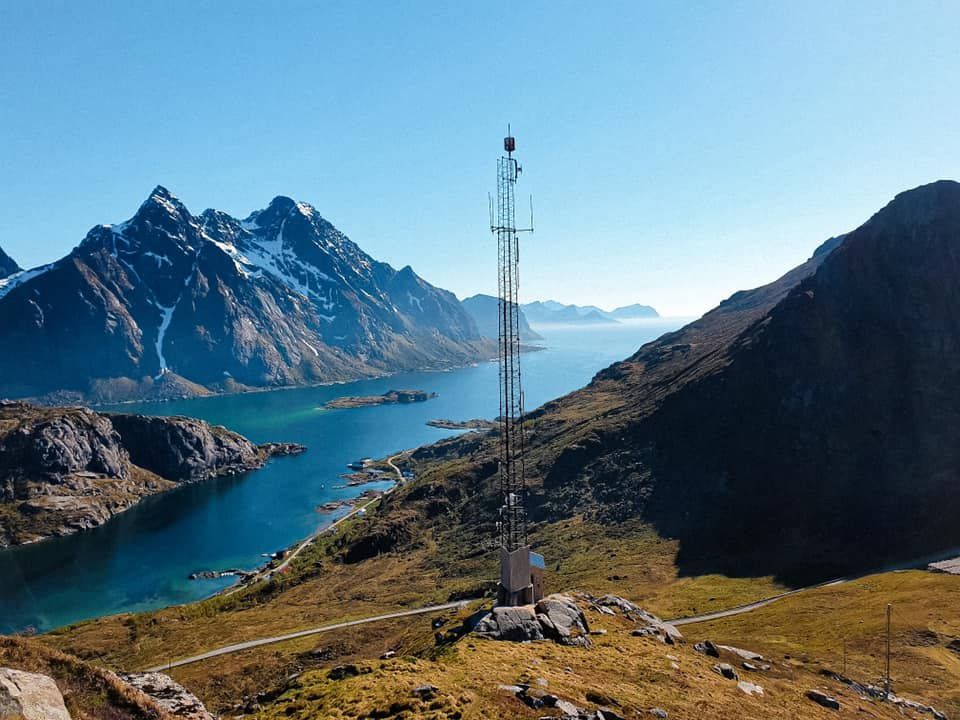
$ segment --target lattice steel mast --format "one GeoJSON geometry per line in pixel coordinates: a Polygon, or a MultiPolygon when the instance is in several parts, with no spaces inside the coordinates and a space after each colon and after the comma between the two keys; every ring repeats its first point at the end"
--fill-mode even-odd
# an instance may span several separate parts
{"type": "Polygon", "coordinates": [[[490,200],[491,230],[497,236],[498,252],[498,296],[500,409],[499,422],[499,488],[503,504],[500,510],[499,533],[501,552],[501,580],[500,603],[512,605],[535,600],[531,587],[529,550],[527,546],[525,495],[524,439],[522,426],[523,400],[520,354],[518,289],[519,281],[519,232],[532,232],[532,203],[530,228],[516,228],[515,185],[522,169],[512,154],[515,150],[515,138],[510,135],[508,127],[508,135],[504,140],[505,155],[499,158],[496,202],[490,200]]]}

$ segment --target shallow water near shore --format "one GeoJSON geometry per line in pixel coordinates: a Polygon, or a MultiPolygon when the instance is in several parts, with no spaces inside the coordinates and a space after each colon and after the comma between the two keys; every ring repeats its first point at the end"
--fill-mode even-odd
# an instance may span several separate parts
{"type": "MultiPolygon", "coordinates": [[[[425,425],[431,419],[464,420],[495,417],[498,412],[497,363],[487,362],[449,372],[410,373],[340,385],[214,397],[163,403],[119,406],[118,411],[162,415],[189,415],[227,426],[257,442],[284,441],[303,443],[309,448],[303,455],[273,459],[263,470],[186,486],[146,500],[96,529],[0,552],[0,633],[32,627],[41,632],[86,618],[122,612],[147,610],[201,599],[235,582],[235,578],[190,581],[187,575],[201,570],[252,569],[266,561],[262,555],[288,546],[345,513],[319,514],[315,508],[323,503],[354,497],[366,489],[388,487],[388,483],[343,488],[347,463],[362,457],[381,457],[458,433],[425,425]],[[391,389],[414,389],[437,393],[437,397],[426,402],[339,410],[323,410],[323,403],[341,396],[381,394],[391,389]]],[[[640,345],[682,325],[682,320],[667,319],[610,326],[537,328],[547,349],[523,355],[524,393],[528,410],[588,383],[597,371],[635,352],[640,345]]]]}

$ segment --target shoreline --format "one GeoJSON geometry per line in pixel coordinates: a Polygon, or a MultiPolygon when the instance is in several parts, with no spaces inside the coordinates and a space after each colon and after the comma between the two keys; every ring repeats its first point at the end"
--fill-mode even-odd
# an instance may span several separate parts
{"type": "Polygon", "coordinates": [[[402,472],[394,461],[404,456],[408,456],[419,449],[415,447],[399,451],[377,463],[381,462],[391,468],[396,476],[391,485],[367,501],[363,503],[364,491],[352,498],[353,506],[351,510],[328,524],[322,526],[309,535],[292,543],[283,550],[282,562],[271,569],[269,560],[240,577],[235,583],[213,593],[195,602],[202,602],[214,597],[231,595],[268,577],[274,573],[281,572],[294,560],[297,555],[321,536],[334,529],[341,523],[363,512],[407,482],[402,472]]]}
{"type": "MultiPolygon", "coordinates": [[[[134,399],[111,402],[79,403],[84,407],[95,408],[123,406],[121,405],[156,404],[210,398],[237,396],[259,393],[330,387],[365,381],[384,379],[407,373],[444,373],[470,367],[481,362],[493,362],[497,360],[496,356],[472,360],[444,368],[432,367],[410,368],[376,374],[364,375],[349,379],[299,384],[264,387],[251,387],[241,390],[219,391],[211,390],[209,394],[201,395],[187,395],[167,398],[145,399],[134,399]]],[[[56,407],[60,404],[51,404],[39,398],[0,398],[0,399],[19,400],[45,406],[56,407]]],[[[529,349],[530,352],[547,348],[540,346],[529,349]]],[[[69,407],[78,403],[69,403],[61,406],[69,407]]]]}
{"type": "Polygon", "coordinates": [[[6,544],[0,543],[0,553],[78,536],[102,527],[145,501],[168,494],[189,486],[221,480],[251,473],[261,470],[274,459],[299,455],[307,451],[306,445],[290,442],[266,442],[256,446],[260,456],[255,462],[225,466],[207,475],[184,480],[173,480],[160,476],[156,477],[172,486],[149,491],[139,496],[130,503],[118,509],[108,508],[106,517],[94,516],[88,526],[66,526],[66,532],[44,535],[21,542],[6,544]]]}

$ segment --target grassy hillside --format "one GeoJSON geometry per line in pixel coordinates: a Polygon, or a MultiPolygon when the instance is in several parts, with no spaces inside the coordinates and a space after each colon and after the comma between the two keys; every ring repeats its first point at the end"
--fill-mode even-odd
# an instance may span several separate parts
{"type": "MultiPolygon", "coordinates": [[[[591,628],[606,633],[592,637],[594,644],[590,649],[562,647],[550,643],[516,644],[467,638],[444,650],[434,659],[403,657],[358,663],[359,675],[340,680],[332,679],[327,671],[310,671],[293,680],[287,690],[256,717],[265,718],[428,718],[438,720],[493,718],[534,718],[557,715],[557,710],[531,708],[498,686],[522,683],[532,686],[531,694],[549,693],[589,711],[608,706],[622,717],[645,717],[653,707],[667,711],[667,717],[693,720],[701,718],[791,719],[798,718],[888,718],[923,717],[875,700],[861,699],[845,685],[818,674],[818,665],[772,655],[764,660],[769,669],[746,670],[738,657],[725,651],[720,659],[697,653],[690,643],[670,647],[656,639],[631,636],[634,624],[622,618],[590,613],[591,628]],[[736,666],[740,679],[762,686],[763,694],[747,695],[735,682],[720,676],[712,667],[722,661],[736,666]],[[806,692],[817,688],[841,701],[840,711],[825,709],[807,699],[806,692]],[[436,694],[423,700],[414,695],[417,687],[429,683],[437,688],[436,694]]],[[[702,632],[690,630],[688,638],[702,637],[702,632]]]]}
{"type": "MultiPolygon", "coordinates": [[[[878,631],[886,601],[895,603],[895,636],[910,644],[895,645],[896,691],[959,712],[955,688],[960,687],[960,663],[945,646],[960,630],[955,610],[960,578],[911,571],[873,576],[850,584],[806,592],[746,615],[681,628],[690,642],[706,639],[756,650],[777,662],[778,672],[757,681],[767,689],[763,700],[748,697],[713,676],[710,662],[686,648],[678,651],[684,673],[671,673],[665,647],[609,629],[588,657],[573,649],[537,645],[521,647],[467,639],[437,650],[430,616],[378,623],[253,649],[175,669],[170,673],[216,710],[273,717],[289,711],[292,717],[327,717],[332,707],[350,707],[341,717],[356,717],[406,700],[410,686],[430,681],[458,700],[453,688],[464,688],[472,709],[457,701],[444,704],[438,717],[533,717],[522,704],[495,691],[498,682],[515,683],[521,673],[545,662],[581,667],[593,683],[638,708],[647,703],[671,710],[671,717],[693,717],[705,707],[754,709],[744,717],[785,718],[810,704],[803,696],[807,688],[830,682],[816,674],[822,666],[842,670],[843,647],[836,639],[847,636],[847,675],[863,681],[875,681],[882,644],[878,631]],[[325,680],[329,668],[346,663],[368,664],[375,672],[335,684],[325,680]],[[381,665],[377,658],[389,649],[406,658],[381,665]],[[628,662],[629,674],[616,671],[628,662]]],[[[102,619],[46,635],[44,641],[113,667],[140,669],[234,642],[429,604],[484,590],[495,571],[492,554],[475,552],[472,561],[460,562],[443,533],[428,534],[425,523],[395,550],[354,562],[344,562],[361,538],[390,535],[384,527],[395,522],[376,515],[355,522],[342,537],[323,538],[300,557],[287,577],[204,602],[153,613],[102,619]]],[[[534,541],[549,559],[548,589],[620,594],[667,619],[715,611],[779,593],[784,589],[770,578],[730,578],[716,575],[679,577],[674,561],[679,547],[640,523],[606,526],[579,518],[539,526],[534,541]]],[[[549,680],[573,701],[583,704],[584,677],[549,680]]],[[[418,487],[414,483],[395,499],[413,515],[418,501],[402,499],[418,487]]],[[[446,614],[446,628],[458,625],[453,613],[446,614]]],[[[414,703],[411,718],[426,710],[414,703]]],[[[591,622],[608,623],[607,617],[591,617],[591,622]]],[[[801,717],[818,717],[816,707],[801,717]]],[[[875,717],[889,716],[872,707],[875,717]]]]}
{"type": "Polygon", "coordinates": [[[35,640],[0,636],[0,666],[49,676],[54,679],[64,698],[64,702],[73,720],[175,720],[172,716],[163,711],[150,699],[139,691],[120,681],[117,677],[101,668],[44,646],[35,640]]]}

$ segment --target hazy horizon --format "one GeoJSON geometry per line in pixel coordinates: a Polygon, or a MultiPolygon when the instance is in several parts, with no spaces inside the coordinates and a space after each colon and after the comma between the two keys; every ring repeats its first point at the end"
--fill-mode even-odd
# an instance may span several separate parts
{"type": "Polygon", "coordinates": [[[537,232],[522,239],[521,297],[612,307],[640,302],[668,316],[698,316],[734,292],[767,283],[807,259],[824,240],[858,226],[901,191],[956,174],[960,161],[955,84],[960,7],[935,3],[778,7],[749,2],[696,6],[609,2],[594,7],[565,3],[461,7],[414,3],[400,7],[290,2],[277,9],[250,2],[142,8],[117,2],[91,6],[44,2],[11,5],[6,11],[7,41],[0,49],[0,129],[5,145],[0,175],[0,246],[26,268],[61,258],[95,225],[126,220],[158,183],[172,190],[195,214],[211,206],[242,217],[284,194],[308,202],[372,256],[398,267],[409,264],[425,279],[462,297],[496,291],[494,241],[487,229],[487,193],[495,188],[495,162],[508,121],[512,123],[524,172],[517,189],[519,201],[534,195],[537,232]]]}

